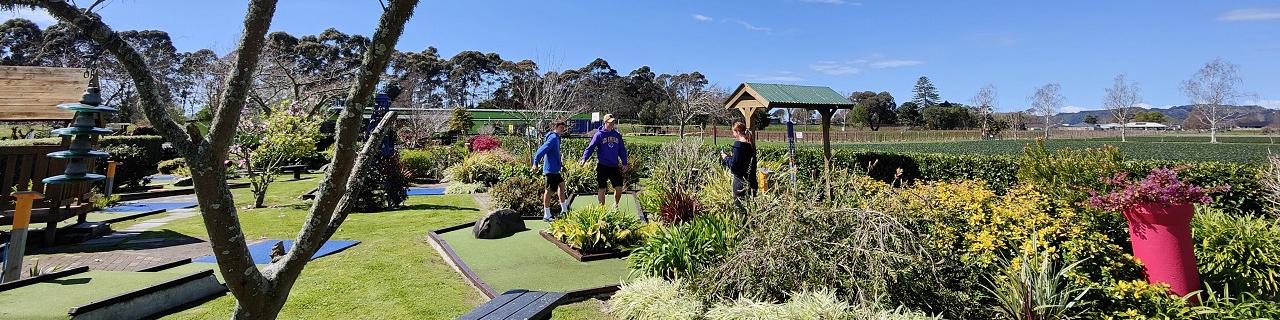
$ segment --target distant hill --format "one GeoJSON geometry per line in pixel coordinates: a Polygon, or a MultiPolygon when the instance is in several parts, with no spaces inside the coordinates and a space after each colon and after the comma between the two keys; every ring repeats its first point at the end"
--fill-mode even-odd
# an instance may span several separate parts
{"type": "MultiPolygon", "coordinates": [[[[1280,110],[1268,109],[1260,106],[1253,105],[1249,106],[1227,106],[1227,112],[1242,114],[1236,121],[1236,126],[1247,127],[1264,127],[1270,124],[1280,123],[1280,110]]],[[[1100,123],[1107,123],[1114,122],[1109,111],[1105,110],[1088,110],[1072,113],[1059,113],[1056,119],[1062,123],[1069,124],[1083,123],[1085,117],[1091,115],[1097,117],[1100,123]]],[[[1184,105],[1165,108],[1157,108],[1143,109],[1139,112],[1154,111],[1160,112],[1170,119],[1169,124],[1182,124],[1192,112],[1193,106],[1189,105],[1184,105]]]]}

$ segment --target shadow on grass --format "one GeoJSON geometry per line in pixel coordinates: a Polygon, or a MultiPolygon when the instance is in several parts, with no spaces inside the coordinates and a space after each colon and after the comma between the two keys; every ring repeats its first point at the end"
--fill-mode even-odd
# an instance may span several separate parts
{"type": "Polygon", "coordinates": [[[88,283],[92,280],[86,276],[81,278],[59,279],[48,280],[48,282],[57,284],[62,285],[75,285],[88,283]]]}
{"type": "Polygon", "coordinates": [[[145,231],[131,237],[122,237],[117,241],[110,241],[88,244],[82,243],[41,249],[34,253],[46,254],[55,253],[95,253],[122,250],[142,250],[163,248],[198,243],[203,243],[207,241],[167,229],[155,231],[145,231]]]}
{"type": "Polygon", "coordinates": [[[479,211],[479,209],[468,207],[462,207],[450,205],[442,205],[426,203],[421,203],[405,206],[396,211],[415,210],[444,210],[467,211],[479,211]]]}

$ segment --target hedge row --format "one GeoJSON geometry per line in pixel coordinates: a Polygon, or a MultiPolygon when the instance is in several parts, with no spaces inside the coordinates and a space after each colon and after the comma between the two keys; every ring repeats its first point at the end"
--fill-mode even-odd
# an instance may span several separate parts
{"type": "MultiPolygon", "coordinates": [[[[972,179],[983,180],[994,190],[1003,191],[1018,183],[1018,155],[975,155],[886,152],[836,148],[832,150],[833,167],[863,172],[879,180],[890,182],[896,179],[902,182],[972,179]]],[[[1234,212],[1260,212],[1264,206],[1260,180],[1262,169],[1259,165],[1222,162],[1201,162],[1146,160],[1128,160],[1125,165],[1134,175],[1144,175],[1153,168],[1164,167],[1179,167],[1183,169],[1183,176],[1196,184],[1211,186],[1227,184],[1232,189],[1218,197],[1215,206],[1234,212]]],[[[823,165],[822,149],[816,147],[798,147],[796,151],[796,166],[799,174],[814,177],[820,176],[823,165]]],[[[642,165],[646,160],[654,158],[661,144],[642,142],[628,142],[627,147],[634,161],[642,165]]],[[[563,139],[562,149],[567,162],[579,157],[589,140],[585,139],[563,139]]],[[[760,161],[786,161],[786,147],[761,146],[758,151],[760,161]]],[[[503,147],[517,157],[527,157],[531,152],[522,139],[508,137],[503,139],[503,147]]]]}

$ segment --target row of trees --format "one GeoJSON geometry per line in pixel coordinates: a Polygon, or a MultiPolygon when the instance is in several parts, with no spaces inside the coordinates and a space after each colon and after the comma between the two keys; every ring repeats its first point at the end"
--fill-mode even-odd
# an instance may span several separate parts
{"type": "MultiPolygon", "coordinates": [[[[597,59],[578,69],[545,68],[531,60],[510,61],[495,53],[464,51],[450,57],[442,57],[435,48],[429,47],[419,52],[394,52],[383,80],[398,83],[405,93],[392,104],[402,108],[481,108],[518,110],[531,124],[552,117],[551,111],[599,111],[653,125],[681,125],[708,120],[727,121],[732,114],[717,108],[726,94],[698,72],[658,74],[646,65],[622,75],[604,59],[597,59]]],[[[318,115],[337,103],[349,89],[362,57],[369,47],[371,38],[329,29],[318,34],[298,36],[283,32],[266,34],[259,68],[255,73],[248,99],[257,111],[270,114],[276,106],[287,105],[302,109],[308,115],[318,115]]],[[[103,84],[106,103],[124,109],[116,120],[122,122],[146,122],[138,111],[137,88],[132,85],[125,71],[113,56],[99,54],[97,47],[87,36],[65,23],[58,23],[43,29],[28,19],[11,19],[0,26],[0,65],[74,67],[97,67],[103,84]]],[[[156,80],[163,83],[175,101],[172,113],[206,121],[211,118],[207,106],[218,105],[222,84],[237,54],[219,55],[208,48],[186,53],[178,51],[165,31],[120,31],[120,37],[139,50],[156,80]]]]}

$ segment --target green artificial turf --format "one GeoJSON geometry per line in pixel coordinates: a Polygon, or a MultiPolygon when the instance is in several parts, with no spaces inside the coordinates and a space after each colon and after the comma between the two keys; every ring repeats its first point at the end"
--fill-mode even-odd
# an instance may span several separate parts
{"type": "Polygon", "coordinates": [[[441,236],[470,269],[498,293],[513,289],[523,289],[543,291],[568,291],[617,284],[628,272],[624,259],[609,259],[587,262],[578,261],[539,235],[539,231],[547,228],[547,222],[535,220],[525,221],[527,230],[502,239],[477,239],[473,237],[470,228],[445,233],[441,236]]]}
{"type": "Polygon", "coordinates": [[[113,271],[90,271],[1,292],[0,293],[0,319],[68,319],[67,311],[71,308],[164,282],[182,276],[178,274],[167,272],[150,273],[113,271]]]}
{"type": "MultiPolygon", "coordinates": [[[[570,209],[572,210],[595,205],[599,205],[599,201],[597,195],[593,194],[588,195],[584,194],[573,197],[573,201],[570,205],[570,209]]],[[[621,212],[626,213],[638,214],[638,208],[635,196],[633,193],[622,194],[621,202],[618,207],[621,212]]],[[[615,203],[614,195],[610,193],[605,196],[606,206],[613,206],[615,203]]]]}

